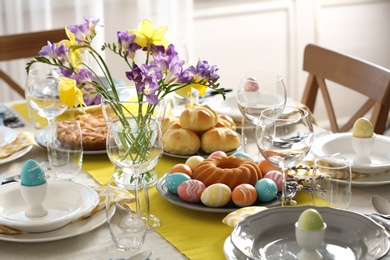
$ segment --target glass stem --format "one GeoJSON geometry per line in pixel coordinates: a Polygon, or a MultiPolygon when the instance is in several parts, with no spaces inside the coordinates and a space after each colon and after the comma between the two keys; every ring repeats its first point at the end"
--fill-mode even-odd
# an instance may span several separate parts
{"type": "Polygon", "coordinates": [[[282,168],[281,166],[282,172],[282,201],[282,206],[287,206],[287,181],[288,169],[283,166],[282,168]]]}

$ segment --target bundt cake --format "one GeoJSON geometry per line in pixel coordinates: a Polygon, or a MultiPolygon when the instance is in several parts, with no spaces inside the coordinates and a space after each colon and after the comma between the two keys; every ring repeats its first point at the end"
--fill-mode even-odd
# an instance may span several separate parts
{"type": "Polygon", "coordinates": [[[223,183],[230,187],[232,190],[237,186],[244,183],[248,183],[254,186],[258,180],[262,179],[262,174],[257,164],[251,160],[242,157],[228,156],[218,156],[214,157],[210,157],[200,162],[193,172],[192,178],[203,182],[207,186],[216,183],[223,183]]]}

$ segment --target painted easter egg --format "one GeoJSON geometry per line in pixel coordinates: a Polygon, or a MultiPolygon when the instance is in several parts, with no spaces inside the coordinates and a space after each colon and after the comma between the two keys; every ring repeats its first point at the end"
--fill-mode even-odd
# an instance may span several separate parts
{"type": "Polygon", "coordinates": [[[21,185],[26,186],[38,186],[43,184],[46,183],[46,179],[44,171],[38,162],[34,160],[30,159],[30,160],[26,161],[23,166],[20,175],[21,185]]]}
{"type": "Polygon", "coordinates": [[[241,184],[237,186],[236,186],[232,192],[231,198],[235,205],[236,205],[240,207],[250,206],[251,205],[256,201],[257,197],[257,193],[255,187],[249,184],[241,184]]]}
{"type": "Polygon", "coordinates": [[[232,154],[233,156],[237,157],[241,157],[254,161],[254,159],[250,156],[247,154],[243,152],[236,152],[232,154]]]}
{"type": "Polygon", "coordinates": [[[174,174],[170,174],[166,177],[166,181],[165,184],[168,190],[173,193],[177,195],[178,193],[178,188],[183,182],[191,179],[189,176],[183,173],[172,173],[174,174]]]}
{"type": "Polygon", "coordinates": [[[206,188],[205,184],[198,180],[187,180],[180,184],[178,188],[178,194],[181,199],[185,201],[193,203],[194,202],[199,202],[201,199],[201,195],[202,193],[206,188]]]}
{"type": "Polygon", "coordinates": [[[263,178],[256,183],[255,186],[257,193],[258,199],[263,202],[267,202],[271,201],[276,197],[278,190],[276,183],[272,180],[267,178],[263,178]]]}
{"type": "Polygon", "coordinates": [[[264,176],[264,178],[268,178],[272,180],[276,183],[279,192],[283,191],[282,190],[282,173],[279,171],[274,170],[267,172],[264,176]]]}
{"type": "Polygon", "coordinates": [[[222,207],[228,203],[230,201],[231,197],[231,189],[226,185],[221,183],[217,183],[209,186],[205,189],[201,195],[201,199],[202,203],[209,207],[222,207]]]}
{"type": "Polygon", "coordinates": [[[221,151],[216,151],[212,153],[209,155],[209,158],[214,157],[227,156],[227,154],[225,152],[221,151]]]}
{"type": "Polygon", "coordinates": [[[358,118],[360,119],[356,120],[353,126],[353,136],[359,138],[368,138],[372,137],[374,133],[372,124],[368,119],[364,118],[358,118]]]}
{"type": "Polygon", "coordinates": [[[190,167],[193,172],[194,170],[198,164],[204,160],[203,156],[195,155],[190,157],[186,160],[185,164],[189,166],[190,167]]]}
{"type": "Polygon", "coordinates": [[[186,174],[191,177],[192,176],[192,172],[191,168],[188,165],[181,163],[174,165],[170,171],[170,173],[182,173],[186,174]]]}

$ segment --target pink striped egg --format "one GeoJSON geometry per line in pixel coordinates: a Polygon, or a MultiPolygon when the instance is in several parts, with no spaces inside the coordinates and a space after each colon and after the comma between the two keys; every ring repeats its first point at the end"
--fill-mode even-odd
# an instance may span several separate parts
{"type": "Polygon", "coordinates": [[[202,192],[206,189],[206,187],[201,181],[197,180],[187,180],[180,184],[178,188],[178,194],[181,199],[185,201],[193,203],[198,202],[201,200],[201,196],[202,192]]]}
{"type": "Polygon", "coordinates": [[[225,184],[220,183],[216,183],[209,186],[205,189],[201,195],[201,199],[202,203],[209,207],[222,207],[224,206],[230,201],[231,197],[231,189],[225,184]]]}
{"type": "Polygon", "coordinates": [[[232,192],[232,200],[237,206],[242,207],[249,206],[253,204],[256,201],[257,197],[257,193],[255,187],[249,184],[241,184],[237,186],[236,186],[232,192]]]}
{"type": "Polygon", "coordinates": [[[281,192],[282,190],[282,173],[280,171],[272,170],[268,172],[264,175],[264,178],[267,178],[272,180],[276,183],[278,190],[278,192],[281,192]]]}

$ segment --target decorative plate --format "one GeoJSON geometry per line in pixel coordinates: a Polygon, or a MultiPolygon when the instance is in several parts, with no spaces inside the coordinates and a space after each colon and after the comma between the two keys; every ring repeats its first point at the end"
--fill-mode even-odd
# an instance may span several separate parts
{"type": "Polygon", "coordinates": [[[326,233],[324,243],[317,249],[322,255],[324,259],[335,259],[342,255],[342,259],[378,259],[385,255],[389,249],[390,245],[390,240],[384,228],[369,218],[361,214],[349,211],[326,207],[304,206],[296,206],[294,207],[278,207],[265,210],[246,218],[236,225],[230,237],[233,244],[242,254],[251,259],[268,259],[276,256],[280,257],[280,253],[285,250],[290,253],[296,256],[301,249],[298,245],[295,238],[295,223],[303,211],[309,208],[315,208],[322,216],[324,221],[327,225],[326,233]]]}

